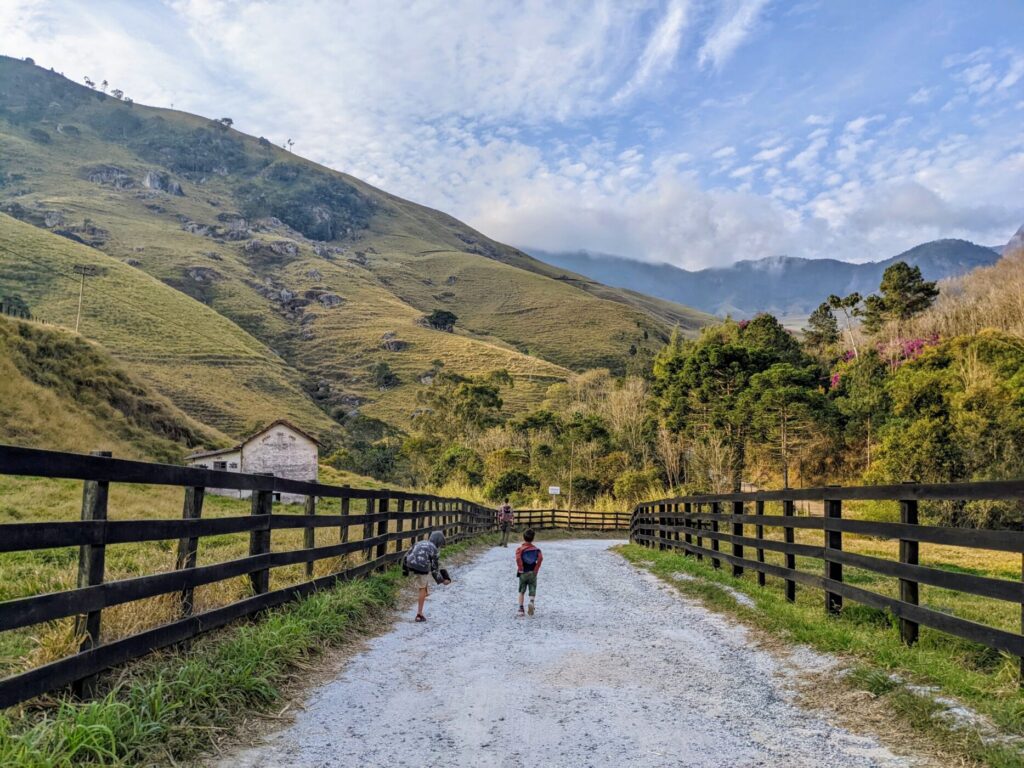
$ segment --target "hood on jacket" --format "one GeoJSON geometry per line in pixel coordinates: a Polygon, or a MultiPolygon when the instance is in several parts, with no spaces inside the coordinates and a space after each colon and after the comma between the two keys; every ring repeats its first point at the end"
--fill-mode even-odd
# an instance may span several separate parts
{"type": "Polygon", "coordinates": [[[433,544],[439,549],[444,546],[445,542],[445,537],[442,531],[438,530],[431,533],[429,537],[429,541],[433,544]]]}

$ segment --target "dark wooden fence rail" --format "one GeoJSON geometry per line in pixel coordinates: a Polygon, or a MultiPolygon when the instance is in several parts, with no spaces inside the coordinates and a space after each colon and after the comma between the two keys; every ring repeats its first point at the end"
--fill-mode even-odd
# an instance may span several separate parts
{"type": "MultiPolygon", "coordinates": [[[[451,542],[495,530],[496,511],[465,500],[390,490],[370,490],[295,481],[266,475],[254,475],[116,459],[106,454],[85,455],[0,446],[0,475],[84,480],[81,521],[0,524],[0,553],[79,546],[78,588],[0,602],[0,632],[74,616],[82,644],[78,653],[0,681],[0,709],[70,684],[80,693],[89,694],[98,672],[249,615],[291,601],[341,581],[360,577],[399,561],[411,542],[442,528],[451,542]],[[184,491],[181,519],[141,520],[108,520],[107,513],[110,483],[178,486],[184,491]],[[102,642],[102,612],[105,608],[165,594],[179,595],[178,620],[109,642],[102,642]],[[177,540],[176,570],[109,582],[103,579],[107,545],[177,540]],[[252,588],[250,597],[196,615],[193,594],[197,587],[244,576],[252,588]],[[204,536],[249,533],[249,556],[204,566],[197,558],[198,543],[204,536]],[[250,515],[203,519],[202,514],[206,488],[251,491],[250,515]],[[308,581],[271,591],[270,569],[303,563],[308,581]],[[313,579],[315,561],[359,553],[358,565],[313,579]],[[302,528],[303,549],[272,552],[272,531],[302,528]],[[302,514],[275,512],[275,493],[305,496],[302,514]],[[317,528],[338,529],[337,543],[315,546],[317,528]],[[340,499],[340,514],[319,514],[318,503],[325,499],[340,499]],[[352,499],[365,502],[365,514],[350,513],[352,499]],[[350,541],[351,531],[361,527],[361,539],[350,541]]],[[[520,513],[516,524],[543,527],[609,527],[608,519],[593,513],[546,510],[520,513]]],[[[629,528],[629,514],[614,516],[614,527],[629,528]]]]}
{"type": "Polygon", "coordinates": [[[0,632],[75,616],[78,633],[83,639],[79,653],[0,681],[0,707],[5,707],[69,684],[88,694],[98,672],[240,618],[300,597],[337,582],[362,576],[399,560],[410,542],[442,528],[451,542],[494,529],[494,511],[460,499],[384,490],[365,490],[294,481],[265,475],[251,475],[114,459],[106,455],[82,455],[0,446],[0,474],[84,480],[81,521],[69,522],[0,524],[0,553],[75,546],[80,547],[78,588],[0,602],[0,632]],[[181,520],[108,520],[107,512],[110,483],[134,483],[181,486],[184,498],[181,520]],[[179,594],[179,619],[112,642],[101,642],[102,614],[104,608],[166,594],[179,594]],[[105,582],[105,550],[107,545],[177,539],[176,571],[105,582]],[[196,615],[193,592],[197,587],[244,576],[251,586],[251,597],[196,615]],[[208,565],[197,562],[197,546],[203,537],[235,533],[249,533],[249,556],[208,565]],[[203,519],[202,514],[205,488],[224,488],[251,492],[251,515],[203,519]],[[309,581],[271,591],[271,568],[303,563],[309,581]],[[313,580],[314,561],[362,552],[360,564],[313,580]],[[272,531],[304,528],[303,549],[271,551],[272,531]],[[280,492],[306,496],[303,514],[276,514],[274,496],[280,492]],[[316,528],[338,529],[337,543],[314,546],[316,528]],[[340,499],[341,514],[317,514],[317,504],[321,499],[340,499]],[[351,499],[365,500],[366,514],[349,514],[351,499]],[[349,541],[351,527],[363,525],[361,540],[349,541]]]}
{"type": "Polygon", "coordinates": [[[1024,582],[966,574],[919,565],[919,543],[926,543],[1024,554],[1024,531],[951,528],[918,524],[918,505],[920,501],[1024,500],[1024,481],[927,485],[909,484],[861,487],[837,487],[676,497],[638,504],[632,515],[630,541],[666,549],[678,549],[701,560],[707,557],[716,568],[727,562],[738,577],[747,569],[755,571],[762,586],[767,575],[784,580],[787,599],[795,600],[797,583],[824,591],[824,609],[835,615],[841,611],[844,598],[890,612],[898,618],[902,640],[910,645],[917,641],[920,624],[1024,658],[1024,636],[919,605],[918,584],[923,584],[1021,604],[1024,617],[1024,582]],[[851,499],[899,502],[900,523],[843,519],[843,502],[851,499]],[[844,532],[900,541],[898,561],[843,551],[844,532]],[[880,594],[843,582],[843,565],[898,578],[899,598],[880,594]],[[794,501],[823,501],[824,517],[795,517],[794,501]],[[795,529],[821,530],[821,544],[795,544],[795,529]],[[797,556],[819,559],[823,565],[821,575],[797,569],[797,556]],[[764,551],[783,552],[785,566],[764,562],[764,551]],[[781,502],[782,514],[765,515],[765,502],[781,502]],[[783,538],[765,539],[764,528],[782,528],[783,538]],[[746,554],[751,548],[756,552],[753,559],[746,554]]]}

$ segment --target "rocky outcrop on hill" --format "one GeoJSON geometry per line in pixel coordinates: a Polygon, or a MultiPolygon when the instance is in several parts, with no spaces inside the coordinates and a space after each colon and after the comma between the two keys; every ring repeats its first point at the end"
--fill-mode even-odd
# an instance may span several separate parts
{"type": "Polygon", "coordinates": [[[253,239],[245,243],[243,250],[246,255],[257,258],[263,261],[275,262],[288,261],[299,256],[299,247],[295,242],[284,240],[268,242],[257,239],[253,239]]]}
{"type": "Polygon", "coordinates": [[[136,183],[128,170],[113,165],[97,165],[85,167],[81,171],[83,178],[93,183],[109,186],[121,190],[134,188],[136,183]]]}
{"type": "Polygon", "coordinates": [[[223,275],[213,268],[202,266],[191,266],[186,269],[186,274],[194,281],[200,283],[211,283],[223,279],[223,275]]]}
{"type": "Polygon", "coordinates": [[[58,229],[54,229],[53,232],[58,235],[88,246],[98,248],[105,244],[110,237],[110,232],[103,228],[93,225],[90,221],[86,220],[80,225],[73,225],[58,229]]]}
{"type": "Polygon", "coordinates": [[[155,171],[148,171],[143,178],[143,186],[150,189],[167,193],[174,196],[184,196],[184,192],[180,183],[172,178],[169,174],[155,171]]]}
{"type": "Polygon", "coordinates": [[[43,227],[48,229],[62,225],[65,221],[64,215],[61,211],[45,208],[37,204],[30,208],[16,202],[0,203],[0,210],[16,219],[38,227],[43,227]]]}
{"type": "Polygon", "coordinates": [[[388,351],[395,352],[401,351],[409,347],[409,343],[398,338],[396,331],[388,331],[381,337],[380,344],[381,348],[388,351]]]}

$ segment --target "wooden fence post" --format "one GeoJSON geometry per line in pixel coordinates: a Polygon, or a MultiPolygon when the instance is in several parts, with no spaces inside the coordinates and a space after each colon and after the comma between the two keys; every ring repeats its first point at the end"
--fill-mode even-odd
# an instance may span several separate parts
{"type": "MultiPolygon", "coordinates": [[[[376,534],[379,537],[386,537],[388,533],[390,516],[389,514],[389,497],[385,496],[379,500],[378,513],[384,517],[377,523],[376,534]]],[[[386,556],[388,543],[386,538],[376,546],[376,558],[379,559],[386,556]]],[[[384,565],[379,566],[383,569],[384,565]]]]}
{"type": "MultiPolygon", "coordinates": [[[[899,559],[901,563],[915,566],[919,564],[919,544],[916,540],[900,539],[899,544],[899,559]]],[[[909,579],[899,578],[899,589],[900,599],[904,602],[918,606],[919,600],[919,587],[917,582],[909,579]]],[[[900,523],[908,525],[918,525],[918,500],[901,500],[900,505],[900,523]]],[[[899,623],[901,638],[906,645],[911,646],[918,640],[919,632],[919,627],[918,623],[900,616],[899,623]]]]}
{"type": "MultiPolygon", "coordinates": [[[[790,602],[795,602],[796,596],[796,582],[791,579],[785,579],[785,586],[786,599],[790,602]]],[[[783,500],[783,517],[790,517],[794,516],[795,508],[794,500],[783,500]]],[[[796,555],[787,551],[784,555],[785,567],[791,570],[796,570],[796,555]]],[[[791,544],[795,543],[795,533],[793,527],[789,526],[783,528],[785,544],[791,544]]]]}
{"type": "MultiPolygon", "coordinates": [[[[699,519],[694,520],[696,529],[695,532],[696,546],[699,548],[703,548],[704,539],[701,534],[704,521],[699,519]]],[[[696,515],[700,516],[704,505],[699,502],[696,505],[696,515]]],[[[703,561],[704,556],[702,552],[698,552],[696,555],[698,561],[703,561]]]]}
{"type": "MultiPolygon", "coordinates": [[[[764,525],[759,523],[755,525],[755,537],[759,544],[764,537],[764,525]]],[[[757,500],[755,503],[755,515],[763,517],[765,505],[763,500],[757,500]]],[[[765,563],[764,549],[759,546],[756,549],[756,558],[759,563],[765,563]]],[[[757,575],[757,582],[759,586],[765,586],[765,574],[763,570],[758,570],[757,575]]]]}
{"type": "MultiPolygon", "coordinates": [[[[305,549],[310,550],[315,547],[315,528],[311,525],[307,525],[304,529],[304,537],[303,544],[305,549]]],[[[304,515],[310,518],[316,515],[317,503],[316,497],[308,494],[305,499],[304,508],[304,515]]],[[[312,560],[305,562],[305,574],[307,579],[312,578],[314,570],[314,562],[312,560]]]]}
{"type": "MultiPolygon", "coordinates": [[[[197,561],[197,552],[199,540],[197,537],[183,537],[179,539],[176,561],[176,570],[195,568],[197,561]]],[[[184,520],[201,518],[205,489],[201,487],[186,487],[182,515],[184,520]]],[[[180,594],[180,613],[182,617],[192,616],[194,609],[194,587],[185,587],[180,594]]]]}
{"type": "MultiPolygon", "coordinates": [[[[405,498],[398,498],[396,502],[396,513],[395,517],[396,525],[396,533],[402,534],[404,527],[404,519],[402,516],[405,512],[405,498]]],[[[395,552],[398,553],[404,550],[404,538],[400,535],[396,538],[395,545],[395,552]]]]}
{"type": "MultiPolygon", "coordinates": [[[[105,533],[97,545],[81,545],[79,555],[78,588],[100,585],[104,582],[105,560],[105,533]]],[[[109,486],[108,481],[84,481],[83,486],[83,495],[81,511],[81,520],[86,521],[105,521],[107,517],[109,486]]],[[[79,652],[86,651],[98,645],[100,641],[101,627],[101,610],[95,610],[76,618],[75,626],[76,634],[82,636],[79,652]]],[[[92,675],[76,682],[73,686],[73,692],[79,697],[89,697],[93,695],[96,685],[96,676],[92,675]]],[[[109,458],[113,454],[108,451],[94,451],[89,455],[109,458]]]]}
{"type": "MultiPolygon", "coordinates": [[[[693,544],[693,537],[691,532],[693,528],[692,511],[693,508],[691,502],[685,502],[683,507],[684,513],[684,519],[683,523],[685,528],[684,539],[685,543],[691,545],[693,544]]],[[[693,553],[688,549],[684,550],[686,555],[692,556],[693,553]]]]}
{"type": "MultiPolygon", "coordinates": [[[[735,516],[744,515],[744,502],[735,500],[732,504],[732,511],[734,518],[731,529],[731,532],[734,537],[742,537],[744,532],[744,523],[736,521],[735,516]]],[[[732,544],[732,553],[734,557],[743,558],[744,546],[734,540],[732,544]]],[[[734,564],[732,568],[732,576],[737,577],[742,576],[744,569],[741,565],[734,564]]]]}
{"type": "MultiPolygon", "coordinates": [[[[713,515],[719,515],[721,511],[720,503],[716,501],[711,503],[711,510],[713,515]]],[[[711,549],[717,553],[720,549],[720,543],[717,537],[711,540],[711,549]]],[[[720,530],[719,521],[716,519],[711,522],[711,532],[717,534],[720,530]]],[[[721,560],[712,556],[712,566],[718,570],[721,566],[721,560]]]]}
{"type": "MultiPolygon", "coordinates": [[[[373,523],[369,520],[364,522],[362,538],[365,542],[373,537],[373,523]]],[[[365,502],[365,514],[368,516],[374,514],[375,510],[375,499],[369,497],[365,502]]],[[[364,545],[363,549],[364,557],[364,562],[369,562],[372,557],[372,546],[364,545]]]]}
{"type": "MultiPolygon", "coordinates": [[[[350,497],[346,495],[340,499],[340,516],[347,518],[350,512],[350,497]]],[[[349,526],[347,521],[343,521],[340,527],[339,533],[340,543],[348,543],[349,539],[349,526]]],[[[350,487],[344,486],[345,490],[350,487]]]]}
{"type": "MultiPolygon", "coordinates": [[[[842,551],[842,532],[838,530],[830,530],[826,527],[824,536],[826,549],[825,556],[825,578],[842,583],[843,577],[843,567],[842,563],[832,561],[828,559],[828,549],[842,551]]],[[[841,611],[843,600],[842,595],[829,591],[826,586],[825,599],[826,611],[831,614],[837,614],[841,611]]],[[[825,499],[825,522],[826,526],[829,520],[841,520],[842,502],[836,499],[830,500],[825,499]]]]}
{"type": "MultiPolygon", "coordinates": [[[[272,513],[273,507],[273,492],[268,490],[252,491],[251,515],[256,516],[267,516],[267,528],[260,530],[251,530],[250,535],[250,546],[249,551],[250,557],[269,553],[271,548],[271,532],[269,526],[269,517],[272,513]]],[[[269,592],[269,567],[250,572],[250,581],[254,593],[261,594],[269,592]]]]}

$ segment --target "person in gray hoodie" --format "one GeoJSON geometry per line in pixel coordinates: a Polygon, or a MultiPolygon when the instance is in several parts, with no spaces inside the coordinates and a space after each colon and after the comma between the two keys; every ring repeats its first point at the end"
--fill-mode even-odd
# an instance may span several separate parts
{"type": "Polygon", "coordinates": [[[418,591],[418,605],[415,621],[420,622],[427,621],[423,613],[425,600],[428,595],[430,581],[428,577],[432,577],[435,583],[447,585],[451,583],[451,579],[445,569],[440,568],[439,559],[439,552],[445,542],[445,537],[442,531],[433,531],[427,540],[416,542],[406,554],[402,561],[403,573],[407,575],[412,574],[418,591]]]}

